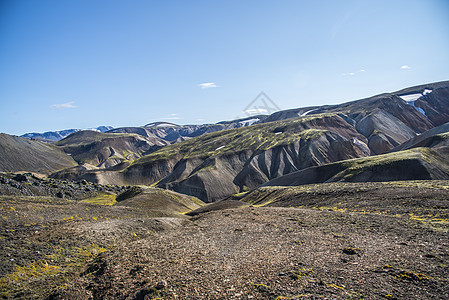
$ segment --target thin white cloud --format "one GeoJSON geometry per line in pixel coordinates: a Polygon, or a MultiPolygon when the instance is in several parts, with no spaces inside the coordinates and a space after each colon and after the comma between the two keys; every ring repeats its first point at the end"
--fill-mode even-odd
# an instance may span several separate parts
{"type": "Polygon", "coordinates": [[[361,69],[355,72],[343,73],[341,73],[341,76],[354,76],[358,74],[356,73],[362,73],[367,71],[365,69],[361,69]]]}
{"type": "Polygon", "coordinates": [[[267,109],[261,108],[254,108],[252,109],[248,109],[244,111],[246,114],[251,115],[264,114],[268,113],[267,109]]]}
{"type": "Polygon", "coordinates": [[[215,84],[217,83],[211,82],[207,83],[202,83],[197,85],[202,89],[205,89],[218,87],[219,86],[215,84]]]}
{"type": "Polygon", "coordinates": [[[198,118],[198,119],[195,120],[197,121],[204,121],[206,120],[202,118],[198,118]]]}
{"type": "Polygon", "coordinates": [[[168,116],[162,119],[165,120],[178,120],[183,118],[181,117],[180,116],[180,115],[176,113],[171,113],[173,114],[168,114],[168,116]]]}
{"type": "Polygon", "coordinates": [[[404,65],[399,68],[405,70],[411,69],[411,67],[407,65],[404,65]]]}
{"type": "Polygon", "coordinates": [[[49,107],[52,109],[64,109],[75,108],[79,107],[73,104],[76,102],[72,101],[70,102],[59,104],[54,104],[49,107]]]}

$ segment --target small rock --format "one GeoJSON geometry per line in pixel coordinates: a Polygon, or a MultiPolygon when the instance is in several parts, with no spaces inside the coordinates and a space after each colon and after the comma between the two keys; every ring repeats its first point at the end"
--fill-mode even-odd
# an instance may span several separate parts
{"type": "Polygon", "coordinates": [[[26,175],[28,174],[17,174],[13,179],[19,182],[28,182],[29,180],[27,176],[26,175]]]}
{"type": "Polygon", "coordinates": [[[155,288],[159,290],[164,288],[167,287],[167,282],[164,280],[159,281],[156,285],[155,288]]]}
{"type": "Polygon", "coordinates": [[[347,254],[348,255],[358,255],[358,250],[360,249],[349,247],[347,247],[343,249],[343,253],[347,254]]]}

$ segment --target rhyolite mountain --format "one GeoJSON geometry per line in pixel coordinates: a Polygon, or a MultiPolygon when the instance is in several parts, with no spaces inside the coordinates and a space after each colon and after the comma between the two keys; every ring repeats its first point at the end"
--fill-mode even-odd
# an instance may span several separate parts
{"type": "Polygon", "coordinates": [[[310,107],[287,110],[274,113],[263,121],[268,122],[313,114],[326,113],[340,113],[345,115],[346,120],[356,127],[357,131],[363,134],[368,140],[368,145],[375,155],[385,153],[417,135],[437,126],[449,122],[449,81],[411,87],[392,93],[385,93],[364,99],[336,105],[328,105],[316,107],[310,107]]]}
{"type": "Polygon", "coordinates": [[[393,149],[390,153],[363,158],[347,160],[325,165],[313,167],[291,173],[287,175],[276,178],[262,185],[263,186],[292,186],[317,183],[332,182],[374,182],[398,180],[444,180],[449,179],[449,122],[429,130],[418,136],[393,149]]]}
{"type": "Polygon", "coordinates": [[[225,198],[233,194],[256,188],[260,185],[278,183],[283,185],[322,182],[329,180],[364,181],[411,179],[440,179],[448,177],[445,132],[445,123],[449,122],[449,81],[422,85],[337,105],[329,105],[285,110],[269,115],[204,125],[179,125],[163,122],[151,123],[141,127],[128,127],[113,129],[104,135],[81,132],[76,133],[58,142],[56,146],[72,156],[80,165],[54,173],[51,177],[75,180],[85,180],[105,184],[134,185],[151,185],[198,197],[203,201],[212,202],[225,198]]]}
{"type": "Polygon", "coordinates": [[[263,186],[293,186],[318,183],[339,182],[375,182],[405,180],[445,180],[449,179],[449,146],[436,149],[423,147],[364,158],[352,159],[308,168],[276,178],[262,185],[263,186]]]}
{"type": "MultiPolygon", "coordinates": [[[[73,133],[84,130],[82,129],[68,129],[64,130],[56,131],[52,131],[41,133],[26,133],[20,136],[29,139],[33,139],[46,142],[53,142],[58,141],[68,136],[73,133]]],[[[114,128],[111,126],[98,126],[100,127],[85,129],[88,130],[101,132],[105,132],[110,130],[114,128]]]]}
{"type": "Polygon", "coordinates": [[[131,162],[160,148],[168,144],[165,140],[155,137],[145,137],[137,134],[119,133],[104,133],[93,131],[80,131],[70,135],[66,138],[55,143],[54,145],[57,146],[65,152],[69,154],[81,165],[88,164],[100,168],[109,168],[127,162],[131,162]]]}
{"type": "Polygon", "coordinates": [[[40,142],[6,134],[0,132],[0,172],[17,172],[21,171],[34,172],[45,174],[49,174],[59,170],[71,167],[78,165],[73,158],[65,153],[56,146],[40,142]]]}
{"type": "Polygon", "coordinates": [[[424,133],[419,135],[396,147],[391,152],[404,150],[412,148],[421,147],[430,147],[432,148],[445,146],[449,146],[449,122],[429,130],[424,133]]]}

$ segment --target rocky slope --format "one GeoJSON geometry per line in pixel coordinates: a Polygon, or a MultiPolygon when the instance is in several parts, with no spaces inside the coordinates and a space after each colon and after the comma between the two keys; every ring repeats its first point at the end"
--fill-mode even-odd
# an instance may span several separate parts
{"type": "Polygon", "coordinates": [[[292,186],[316,183],[333,182],[341,181],[346,182],[392,181],[399,180],[422,180],[426,179],[439,180],[444,180],[449,179],[449,147],[435,149],[425,148],[419,148],[365,158],[343,161],[316,167],[312,167],[274,179],[264,184],[263,186],[292,186]]]}
{"type": "Polygon", "coordinates": [[[392,151],[399,151],[412,148],[419,147],[429,147],[433,148],[443,146],[449,146],[449,122],[427,131],[420,135],[413,138],[393,149],[392,151]]]}
{"type": "Polygon", "coordinates": [[[95,197],[101,194],[116,194],[126,191],[129,187],[109,185],[105,186],[88,182],[84,180],[77,182],[47,178],[30,173],[22,173],[18,174],[4,173],[0,173],[0,195],[7,196],[20,196],[43,197],[52,197],[64,199],[83,199],[95,197]]]}
{"type": "Polygon", "coordinates": [[[264,122],[294,118],[299,116],[326,113],[342,113],[346,115],[346,120],[352,124],[368,139],[371,150],[377,154],[385,153],[409,139],[434,127],[449,122],[449,81],[445,81],[412,87],[395,92],[378,95],[368,98],[336,105],[328,105],[317,107],[310,107],[287,110],[274,113],[264,120],[264,122]]]}
{"type": "Polygon", "coordinates": [[[48,174],[63,169],[77,165],[73,158],[66,154],[55,146],[32,140],[6,134],[0,133],[0,171],[6,172],[10,171],[14,172],[21,171],[27,171],[48,174]]]}
{"type": "Polygon", "coordinates": [[[397,147],[390,153],[363,158],[337,162],[317,167],[313,167],[289,174],[275,179],[264,184],[264,186],[291,186],[315,183],[342,181],[349,182],[384,181],[399,180],[432,179],[449,179],[449,128],[448,123],[434,128],[412,139],[397,147]]]}

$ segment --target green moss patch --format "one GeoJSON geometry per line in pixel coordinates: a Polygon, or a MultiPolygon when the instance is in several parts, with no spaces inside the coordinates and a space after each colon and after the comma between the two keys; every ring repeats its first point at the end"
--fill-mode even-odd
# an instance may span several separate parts
{"type": "Polygon", "coordinates": [[[114,194],[110,194],[104,193],[94,197],[82,200],[84,202],[92,204],[101,205],[113,205],[117,202],[116,199],[116,195],[114,194]]]}

